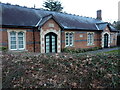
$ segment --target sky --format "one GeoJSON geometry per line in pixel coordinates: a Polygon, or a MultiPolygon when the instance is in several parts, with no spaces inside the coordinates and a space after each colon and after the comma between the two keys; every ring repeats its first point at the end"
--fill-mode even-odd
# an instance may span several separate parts
{"type": "MultiPolygon", "coordinates": [[[[113,23],[111,22],[119,20],[118,19],[118,3],[120,0],[57,0],[61,2],[64,9],[63,8],[63,12],[65,12],[78,15],[83,16],[96,18],[96,11],[98,10],[102,10],[102,17],[103,21],[109,22],[113,23]]],[[[10,3],[14,5],[16,4],[21,6],[34,7],[34,4],[36,8],[45,8],[42,6],[44,1],[47,1],[45,0],[0,0],[0,2],[5,3],[10,3]]]]}

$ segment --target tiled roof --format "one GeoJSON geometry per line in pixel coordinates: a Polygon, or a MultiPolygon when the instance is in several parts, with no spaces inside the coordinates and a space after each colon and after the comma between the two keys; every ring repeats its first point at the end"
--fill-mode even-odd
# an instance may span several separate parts
{"type": "MultiPolygon", "coordinates": [[[[98,19],[85,17],[74,15],[63,13],[57,12],[47,11],[40,9],[29,8],[13,5],[6,4],[0,3],[0,6],[2,6],[2,11],[1,10],[0,12],[2,12],[2,17],[1,15],[2,19],[0,19],[0,22],[2,22],[2,25],[6,25],[23,26],[28,26],[35,27],[39,25],[41,25],[49,19],[49,18],[54,17],[54,18],[60,25],[61,26],[65,29],[75,29],[92,30],[103,30],[103,26],[104,27],[108,24],[102,24],[100,23],[104,23],[104,22],[98,19]]],[[[113,30],[114,32],[114,28],[113,27],[109,27],[113,30]]]]}

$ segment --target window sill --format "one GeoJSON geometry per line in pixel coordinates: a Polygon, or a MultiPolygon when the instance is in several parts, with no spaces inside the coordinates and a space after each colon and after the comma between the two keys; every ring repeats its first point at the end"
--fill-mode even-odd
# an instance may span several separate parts
{"type": "Polygon", "coordinates": [[[11,49],[8,51],[18,52],[22,52],[29,51],[24,49],[19,50],[15,49],[17,50],[11,50],[11,49]]]}
{"type": "Polygon", "coordinates": [[[65,48],[68,47],[76,47],[74,45],[72,46],[65,46],[65,48]]]}
{"type": "Polygon", "coordinates": [[[87,44],[87,46],[92,46],[96,44],[94,44],[87,44]]]}

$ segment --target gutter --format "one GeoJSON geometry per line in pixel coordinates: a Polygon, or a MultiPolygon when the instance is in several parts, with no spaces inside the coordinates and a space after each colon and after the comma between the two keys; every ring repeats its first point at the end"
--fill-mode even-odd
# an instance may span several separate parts
{"type": "Polygon", "coordinates": [[[33,26],[23,26],[11,25],[0,25],[0,27],[5,28],[18,28],[31,29],[35,27],[33,26]]]}

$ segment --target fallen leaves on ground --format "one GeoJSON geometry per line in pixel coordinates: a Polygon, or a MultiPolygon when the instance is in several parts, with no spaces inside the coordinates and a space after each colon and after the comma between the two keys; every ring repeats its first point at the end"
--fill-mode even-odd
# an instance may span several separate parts
{"type": "Polygon", "coordinates": [[[29,55],[31,53],[26,54],[26,55],[21,53],[17,54],[7,53],[0,56],[0,57],[2,60],[2,71],[3,69],[2,75],[3,79],[2,84],[3,82],[3,88],[105,88],[109,87],[120,88],[120,75],[119,71],[120,67],[119,68],[120,61],[120,57],[118,54],[114,54],[90,55],[70,54],[65,53],[61,54],[43,54],[35,55],[37,54],[29,55]]]}

